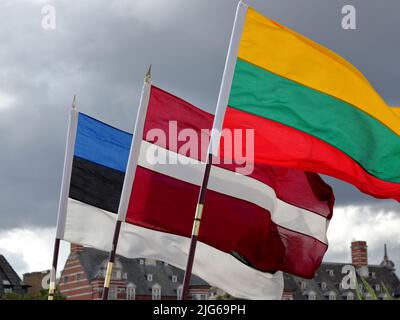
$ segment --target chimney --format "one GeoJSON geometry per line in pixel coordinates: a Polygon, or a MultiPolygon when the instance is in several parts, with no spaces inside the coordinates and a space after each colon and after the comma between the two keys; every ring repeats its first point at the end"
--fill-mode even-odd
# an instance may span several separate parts
{"type": "Polygon", "coordinates": [[[78,245],[78,244],[71,243],[70,246],[71,255],[73,253],[75,253],[82,252],[84,248],[82,245],[78,245]]]}
{"type": "Polygon", "coordinates": [[[352,264],[356,267],[368,266],[368,261],[367,242],[365,241],[352,241],[351,246],[352,264]]]}
{"type": "Polygon", "coordinates": [[[363,277],[368,277],[368,259],[367,242],[365,241],[352,241],[351,246],[352,264],[359,270],[360,275],[365,276],[363,277]]]}

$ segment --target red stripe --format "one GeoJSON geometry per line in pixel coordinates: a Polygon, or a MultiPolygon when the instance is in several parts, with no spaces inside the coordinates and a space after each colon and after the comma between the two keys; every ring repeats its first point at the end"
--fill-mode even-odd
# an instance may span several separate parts
{"type": "MultiPolygon", "coordinates": [[[[273,223],[268,212],[254,204],[209,190],[208,190],[199,237],[199,240],[218,249],[231,254],[235,252],[246,259],[251,266],[262,271],[282,270],[303,277],[312,278],[321,262],[327,246],[311,237],[282,228],[273,223]]],[[[190,236],[199,188],[200,187],[142,168],[138,167],[126,219],[127,222],[143,227],[187,237],[190,236]]]]}
{"type": "MultiPolygon", "coordinates": [[[[320,178],[318,174],[312,173],[306,173],[302,170],[284,168],[260,163],[256,165],[253,172],[250,177],[258,180],[273,188],[276,193],[278,198],[285,202],[304,209],[314,212],[330,219],[333,211],[334,196],[331,187],[320,178]]],[[[165,145],[159,143],[161,141],[151,141],[146,139],[150,129],[160,129],[165,132],[170,136],[169,123],[172,120],[177,121],[177,134],[183,130],[190,128],[200,136],[208,139],[203,139],[206,143],[202,150],[206,152],[209,137],[202,132],[202,129],[211,129],[213,122],[213,115],[202,110],[181,99],[176,97],[165,91],[156,87],[152,86],[145,126],[144,131],[144,139],[173,151],[177,153],[185,142],[180,141],[176,145],[167,140],[165,145]]],[[[218,165],[233,172],[237,166],[224,164],[226,165],[218,165]]],[[[197,154],[201,155],[201,142],[197,142],[199,147],[197,154]]],[[[193,158],[201,158],[188,154],[184,154],[193,158]]],[[[206,159],[206,153],[203,152],[202,159],[206,159]]]]}
{"type": "Polygon", "coordinates": [[[255,153],[254,158],[256,163],[260,163],[312,171],[332,176],[347,182],[356,186],[363,192],[379,198],[393,198],[400,202],[400,184],[383,181],[369,174],[356,162],[344,153],[325,142],[303,132],[298,130],[273,121],[228,107],[225,115],[224,128],[233,129],[255,129],[255,153]]]}

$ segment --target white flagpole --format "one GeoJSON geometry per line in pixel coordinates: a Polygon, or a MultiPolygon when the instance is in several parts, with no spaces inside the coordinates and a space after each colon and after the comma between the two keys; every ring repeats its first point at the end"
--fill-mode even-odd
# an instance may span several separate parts
{"type": "Polygon", "coordinates": [[[229,98],[240,42],[248,7],[242,0],[238,4],[226,60],[219,94],[216,109],[211,137],[208,152],[207,162],[197,205],[193,224],[191,240],[189,251],[187,264],[184,279],[181,299],[185,299],[187,297],[194,259],[197,242],[201,221],[207,187],[212,164],[212,155],[218,156],[218,152],[220,136],[224,117],[229,98]]]}
{"type": "Polygon", "coordinates": [[[110,253],[104,284],[102,300],[108,300],[108,295],[112,272],[114,262],[117,248],[119,235],[122,223],[125,219],[129,203],[129,201],[137,168],[141,144],[143,137],[144,126],[151,92],[151,66],[150,66],[145,76],[135,126],[128,161],[121,196],[118,210],[118,214],[113,237],[112,246],[110,253]]]}
{"type": "Polygon", "coordinates": [[[56,277],[58,258],[59,253],[60,239],[63,239],[64,235],[67,206],[70,188],[70,184],[75,143],[78,119],[78,113],[76,109],[76,96],[74,96],[69,120],[68,133],[65,152],[64,163],[61,187],[58,211],[57,225],[53,256],[52,267],[50,274],[50,282],[49,287],[48,300],[53,300],[56,286],[56,277]]]}

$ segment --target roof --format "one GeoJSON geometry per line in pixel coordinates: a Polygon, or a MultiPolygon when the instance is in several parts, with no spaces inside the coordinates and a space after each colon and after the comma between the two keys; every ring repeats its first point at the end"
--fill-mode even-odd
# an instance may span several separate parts
{"type": "Polygon", "coordinates": [[[13,292],[19,294],[23,294],[25,293],[24,289],[26,286],[21,280],[18,275],[11,266],[3,255],[0,255],[0,295],[4,294],[4,289],[11,288],[13,292]]]}
{"type": "MultiPolygon", "coordinates": [[[[163,296],[176,296],[178,287],[183,283],[184,271],[169,264],[159,261],[151,261],[151,263],[146,263],[147,259],[131,259],[116,255],[115,269],[118,265],[122,268],[121,272],[126,274],[128,284],[131,283],[136,286],[136,295],[151,295],[153,285],[158,284],[161,288],[163,296]],[[172,276],[177,276],[177,282],[172,282],[172,276]],[[147,278],[148,273],[152,275],[152,279],[150,282],[147,278]]],[[[99,278],[104,278],[104,269],[108,260],[109,253],[92,248],[85,247],[82,251],[75,253],[81,264],[86,274],[90,281],[99,278]]],[[[197,286],[209,286],[207,282],[198,277],[193,274],[190,284],[192,287],[197,286]]]]}
{"type": "MultiPolygon", "coordinates": [[[[285,292],[292,292],[295,299],[308,299],[308,293],[314,291],[316,295],[316,298],[321,300],[328,299],[330,294],[335,294],[337,300],[347,299],[347,295],[351,292],[356,295],[355,290],[348,289],[344,289],[341,287],[341,283],[345,274],[342,273],[342,268],[346,265],[350,265],[347,263],[337,263],[323,262],[317,271],[313,279],[305,279],[288,274],[284,274],[285,292]]],[[[395,295],[397,292],[397,288],[400,288],[400,280],[392,269],[379,265],[368,265],[369,276],[366,280],[376,292],[378,296],[384,297],[385,292],[382,283],[383,283],[391,295],[395,295]],[[376,285],[379,285],[378,290],[376,289],[376,285]]],[[[357,273],[358,283],[362,283],[357,273]]]]}

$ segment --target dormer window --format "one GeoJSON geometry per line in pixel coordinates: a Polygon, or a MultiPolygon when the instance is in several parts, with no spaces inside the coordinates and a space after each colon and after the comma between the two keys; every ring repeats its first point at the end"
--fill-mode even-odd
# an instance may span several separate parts
{"type": "Polygon", "coordinates": [[[302,281],[301,284],[301,288],[304,290],[308,289],[307,288],[307,283],[304,281],[302,281]]]}
{"type": "Polygon", "coordinates": [[[136,287],[133,283],[129,283],[126,289],[126,299],[129,300],[135,300],[136,288],[136,287]]]}
{"type": "Polygon", "coordinates": [[[354,295],[350,290],[347,295],[347,300],[354,300],[354,295]]]}
{"type": "Polygon", "coordinates": [[[145,259],[145,265],[150,266],[156,266],[156,260],[152,259],[145,259]]]}
{"type": "Polygon", "coordinates": [[[308,296],[308,300],[316,300],[316,293],[313,291],[311,291],[308,296]]]}
{"type": "Polygon", "coordinates": [[[327,287],[326,282],[322,282],[321,284],[321,288],[322,290],[326,290],[327,287]]]}
{"type": "Polygon", "coordinates": [[[379,284],[376,284],[375,286],[375,290],[378,292],[380,292],[381,289],[379,284]]]}
{"type": "Polygon", "coordinates": [[[147,281],[153,281],[153,275],[151,274],[147,274],[147,281]]]}
{"type": "Polygon", "coordinates": [[[329,300],[336,300],[336,293],[332,291],[329,293],[329,300]]]}
{"type": "Polygon", "coordinates": [[[334,270],[329,270],[329,275],[330,277],[334,277],[334,270]]]}
{"type": "Polygon", "coordinates": [[[152,288],[152,300],[161,300],[161,287],[157,284],[155,284],[152,288]]]}
{"type": "Polygon", "coordinates": [[[140,265],[144,265],[144,260],[142,259],[139,260],[140,265]]]}
{"type": "Polygon", "coordinates": [[[183,287],[181,284],[177,289],[177,300],[181,300],[182,298],[182,293],[183,287]]]}
{"type": "Polygon", "coordinates": [[[172,275],[172,283],[176,283],[177,281],[177,276],[176,275],[172,275]]]}

